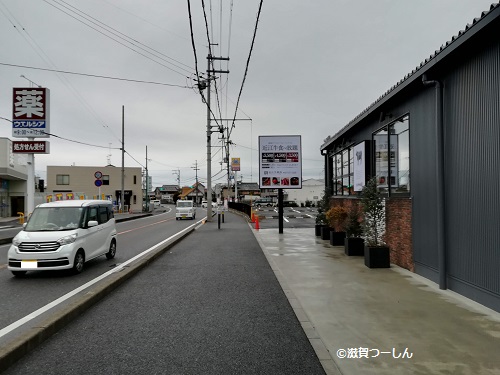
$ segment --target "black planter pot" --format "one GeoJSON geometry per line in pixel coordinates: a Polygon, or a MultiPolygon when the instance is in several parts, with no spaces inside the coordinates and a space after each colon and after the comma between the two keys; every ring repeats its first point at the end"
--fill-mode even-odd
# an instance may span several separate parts
{"type": "Polygon", "coordinates": [[[344,245],[344,240],[346,236],[346,233],[344,232],[337,232],[332,230],[330,233],[330,244],[333,246],[340,246],[344,245]]]}
{"type": "Polygon", "coordinates": [[[321,228],[321,236],[322,240],[329,240],[330,238],[330,232],[331,228],[326,225],[325,226],[321,228]]]}
{"type": "Polygon", "coordinates": [[[315,235],[319,237],[321,236],[321,228],[325,226],[324,224],[315,224],[315,235]]]}
{"type": "Polygon", "coordinates": [[[345,254],[348,256],[363,256],[364,254],[364,239],[359,237],[346,237],[344,240],[345,254]]]}
{"type": "Polygon", "coordinates": [[[371,246],[365,245],[364,249],[365,265],[370,268],[390,268],[390,252],[388,247],[384,246],[371,246]]]}

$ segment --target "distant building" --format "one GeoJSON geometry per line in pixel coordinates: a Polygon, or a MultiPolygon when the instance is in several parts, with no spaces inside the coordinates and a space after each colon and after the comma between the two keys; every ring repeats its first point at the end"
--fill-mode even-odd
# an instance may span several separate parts
{"type": "Polygon", "coordinates": [[[284,193],[285,197],[285,200],[294,201],[300,206],[305,205],[307,201],[316,206],[318,202],[321,198],[324,192],[325,188],[325,184],[324,179],[308,179],[302,181],[302,189],[285,189],[284,193]]]}
{"type": "MultiPolygon", "coordinates": [[[[46,200],[82,199],[105,199],[110,200],[117,206],[121,201],[121,185],[122,171],[121,167],[107,166],[47,166],[47,188],[45,192],[46,200]],[[100,179],[100,183],[95,181],[100,179]]],[[[124,201],[125,209],[135,212],[142,212],[143,208],[142,168],[138,167],[125,167],[124,172],[124,201]]]]}
{"type": "Polygon", "coordinates": [[[190,187],[183,187],[179,196],[179,199],[183,199],[192,200],[197,204],[201,204],[202,200],[204,200],[206,195],[205,186],[200,183],[196,183],[196,184],[190,187]]]}
{"type": "Polygon", "coordinates": [[[154,193],[155,198],[161,200],[163,204],[164,203],[169,203],[173,202],[174,198],[174,196],[180,192],[179,186],[177,185],[163,185],[163,186],[155,188],[154,193]]]}

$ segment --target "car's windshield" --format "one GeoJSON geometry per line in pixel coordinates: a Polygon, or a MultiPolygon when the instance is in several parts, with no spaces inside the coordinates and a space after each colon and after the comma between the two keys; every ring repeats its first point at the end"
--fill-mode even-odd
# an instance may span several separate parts
{"type": "Polygon", "coordinates": [[[192,201],[178,201],[177,203],[177,207],[182,207],[180,208],[187,207],[192,207],[193,205],[192,201]]]}
{"type": "Polygon", "coordinates": [[[80,226],[82,217],[83,208],[79,207],[37,207],[33,212],[24,230],[27,231],[55,231],[76,229],[80,226]]]}

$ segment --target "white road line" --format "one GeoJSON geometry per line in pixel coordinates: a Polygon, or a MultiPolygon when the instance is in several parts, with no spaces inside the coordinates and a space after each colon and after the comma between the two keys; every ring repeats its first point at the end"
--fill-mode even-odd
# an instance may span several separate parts
{"type": "Polygon", "coordinates": [[[114,268],[81,286],[66,294],[28,315],[0,330],[0,338],[6,335],[24,324],[37,317],[72,297],[103,279],[117,272],[119,272],[126,266],[137,259],[157,249],[176,237],[180,236],[193,227],[199,225],[204,221],[201,220],[195,223],[148,249],[128,260],[118,265],[114,268]]]}

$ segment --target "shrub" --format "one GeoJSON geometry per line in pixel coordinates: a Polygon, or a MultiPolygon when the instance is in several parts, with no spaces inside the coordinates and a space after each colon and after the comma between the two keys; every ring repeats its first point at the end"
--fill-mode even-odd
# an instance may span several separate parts
{"type": "Polygon", "coordinates": [[[353,202],[352,206],[350,208],[347,213],[346,223],[345,228],[347,238],[348,237],[359,237],[363,234],[360,218],[359,206],[357,202],[353,202]]]}
{"type": "Polygon", "coordinates": [[[362,227],[365,243],[370,246],[384,246],[383,236],[385,232],[385,202],[377,186],[376,178],[371,178],[363,188],[361,194],[361,203],[363,211],[363,218],[362,227]]]}
{"type": "Polygon", "coordinates": [[[326,213],[326,217],[330,227],[334,228],[336,232],[341,232],[345,231],[346,220],[347,218],[347,210],[342,206],[338,205],[330,208],[326,213]]]}
{"type": "Polygon", "coordinates": [[[317,208],[316,224],[322,224],[324,225],[328,223],[326,217],[326,212],[330,207],[331,193],[328,188],[329,187],[326,187],[323,194],[322,198],[318,201],[317,208]]]}

